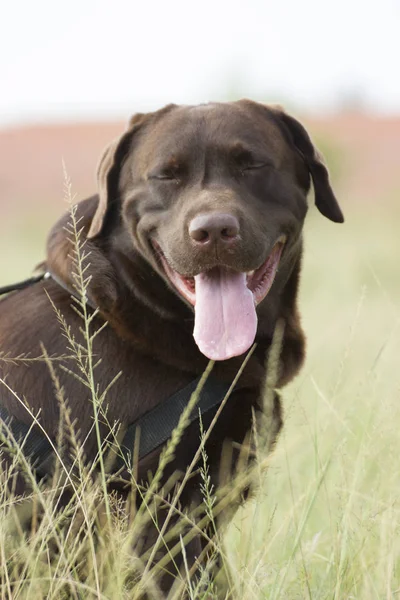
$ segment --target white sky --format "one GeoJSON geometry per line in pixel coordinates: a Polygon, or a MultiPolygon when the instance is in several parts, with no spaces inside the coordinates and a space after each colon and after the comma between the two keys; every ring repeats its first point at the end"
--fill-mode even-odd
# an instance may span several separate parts
{"type": "Polygon", "coordinates": [[[156,108],[168,102],[189,103],[246,96],[265,101],[276,101],[310,110],[332,110],[341,96],[361,95],[368,108],[381,112],[400,112],[400,0],[201,0],[149,0],[142,2],[131,0],[2,0],[0,15],[0,125],[63,119],[126,118],[132,111],[156,108]]]}

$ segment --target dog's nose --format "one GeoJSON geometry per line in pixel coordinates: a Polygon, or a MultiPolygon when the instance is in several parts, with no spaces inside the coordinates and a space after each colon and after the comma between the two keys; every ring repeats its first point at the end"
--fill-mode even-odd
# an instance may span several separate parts
{"type": "Polygon", "coordinates": [[[234,216],[230,214],[220,213],[209,213],[196,216],[189,224],[189,234],[193,241],[200,244],[216,243],[217,242],[231,243],[235,241],[239,238],[240,228],[238,219],[234,216]]]}

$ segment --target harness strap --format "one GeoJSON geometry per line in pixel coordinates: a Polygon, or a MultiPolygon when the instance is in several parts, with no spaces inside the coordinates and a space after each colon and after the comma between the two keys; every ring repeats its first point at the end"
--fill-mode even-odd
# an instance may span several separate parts
{"type": "Polygon", "coordinates": [[[0,296],[15,291],[24,289],[42,280],[48,279],[52,276],[49,272],[45,272],[38,275],[16,283],[6,286],[0,287],[0,296]]]}
{"type": "MultiPolygon", "coordinates": [[[[24,289],[30,286],[43,280],[47,280],[51,279],[55,282],[72,296],[79,299],[80,298],[77,292],[72,288],[66,284],[57,276],[53,273],[49,271],[45,271],[45,272],[27,279],[20,282],[9,285],[8,286],[0,287],[0,296],[16,291],[24,289]]],[[[93,309],[96,310],[97,307],[92,303],[88,297],[86,300],[88,305],[93,309]]]]}
{"type": "MultiPolygon", "coordinates": [[[[118,453],[115,463],[115,471],[119,470],[127,465],[132,465],[132,461],[136,438],[139,434],[139,445],[138,458],[142,459],[167,441],[178,424],[182,412],[200,381],[199,377],[158,405],[128,427],[120,446],[122,455],[118,453]]],[[[7,437],[7,431],[3,424],[10,430],[16,441],[20,444],[25,456],[30,459],[38,477],[42,478],[49,475],[49,458],[53,453],[53,449],[49,441],[37,427],[28,425],[12,417],[5,408],[0,407],[0,429],[4,437],[7,437]]],[[[199,413],[203,416],[221,403],[230,386],[209,377],[203,387],[196,406],[189,418],[189,425],[199,420],[199,413]]]]}
{"type": "Polygon", "coordinates": [[[23,451],[25,456],[29,458],[36,469],[37,475],[41,478],[48,474],[44,469],[44,465],[51,455],[53,451],[52,446],[42,432],[35,427],[30,426],[21,421],[14,419],[5,408],[0,406],[0,431],[3,438],[8,438],[8,430],[11,432],[16,441],[23,451]]]}
{"type": "MultiPolygon", "coordinates": [[[[128,427],[121,445],[122,456],[117,456],[116,465],[118,469],[127,464],[131,464],[136,438],[139,434],[139,458],[146,456],[169,439],[172,432],[177,426],[182,413],[196,389],[200,380],[199,377],[158,405],[128,427]]],[[[221,403],[229,389],[230,385],[208,377],[203,387],[196,406],[189,418],[189,425],[199,420],[199,411],[202,416],[221,403]]]]}
{"type": "MultiPolygon", "coordinates": [[[[132,460],[136,437],[140,435],[139,440],[138,458],[142,459],[167,441],[178,424],[182,412],[188,403],[192,394],[197,388],[200,376],[186,386],[162,402],[133,423],[128,426],[120,446],[122,454],[117,455],[115,464],[116,470],[132,464],[132,460]]],[[[54,457],[52,447],[49,441],[36,426],[30,426],[12,417],[5,408],[0,407],[0,431],[6,438],[7,434],[5,422],[15,439],[21,446],[26,456],[30,458],[38,477],[42,478],[49,475],[54,457]]],[[[199,396],[197,403],[197,410],[193,411],[189,418],[189,425],[199,420],[199,414],[203,416],[221,403],[229,389],[230,385],[208,377],[199,396]]],[[[69,287],[51,272],[46,272],[39,275],[9,286],[0,288],[0,295],[23,289],[42,280],[52,279],[73,296],[77,297],[76,292],[69,287]]],[[[87,300],[89,305],[93,308],[98,308],[87,300]]]]}
{"type": "MultiPolygon", "coordinates": [[[[45,279],[51,279],[55,282],[62,288],[69,293],[69,295],[76,299],[80,300],[81,298],[77,291],[68,285],[61,279],[51,271],[47,271],[45,274],[45,279]]],[[[86,302],[94,311],[98,307],[86,296],[86,302]]]]}

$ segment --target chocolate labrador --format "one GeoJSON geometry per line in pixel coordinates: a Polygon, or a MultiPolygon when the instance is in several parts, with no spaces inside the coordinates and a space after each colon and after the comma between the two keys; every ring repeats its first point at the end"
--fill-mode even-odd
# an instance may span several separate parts
{"type": "MultiPolygon", "coordinates": [[[[100,328],[105,320],[109,324],[96,338],[93,351],[102,361],[95,371],[96,383],[102,392],[119,372],[123,372],[107,392],[107,422],[128,425],[142,418],[201,375],[210,359],[215,361],[212,376],[215,382],[231,383],[250,347],[257,344],[207,443],[212,483],[218,486],[219,460],[224,442],[239,447],[250,430],[265,377],[266,360],[277,320],[284,320],[285,326],[276,387],[281,388],[295,376],[304,360],[304,337],[296,304],[302,253],[302,231],[311,179],[314,187],[316,208],[333,222],[343,222],[342,214],[331,188],[327,170],[303,126],[280,109],[245,100],[236,102],[185,106],[169,105],[157,112],[134,115],[126,132],[106,149],[98,168],[98,195],[78,203],[77,214],[89,257],[87,274],[91,277],[87,292],[89,306],[97,310],[94,320],[100,328]]],[[[66,344],[51,302],[62,312],[76,337],[80,336],[81,319],[70,303],[74,288],[72,243],[67,228],[68,214],[57,223],[49,235],[45,268],[52,276],[4,298],[0,305],[1,351],[14,355],[41,356],[41,343],[50,355],[66,355],[66,344]]],[[[8,387],[0,386],[0,404],[19,422],[30,424],[30,415],[7,388],[26,398],[49,435],[56,439],[60,413],[47,365],[40,361],[23,364],[5,363],[0,366],[8,387]]],[[[85,448],[86,460],[94,461],[98,448],[92,425],[93,407],[85,384],[65,370],[56,369],[85,448]]],[[[184,473],[199,444],[199,423],[193,421],[185,431],[166,476],[174,471],[184,473]]],[[[163,444],[139,459],[138,480],[155,470],[163,444]]],[[[199,476],[191,478],[180,501],[188,506],[199,497],[199,476]]],[[[272,440],[282,425],[279,395],[274,396],[272,440]]],[[[216,410],[214,406],[205,416],[206,428],[216,410]]],[[[107,436],[107,426],[102,424],[102,436],[107,436]]],[[[195,548],[191,560],[201,551],[195,548]]]]}

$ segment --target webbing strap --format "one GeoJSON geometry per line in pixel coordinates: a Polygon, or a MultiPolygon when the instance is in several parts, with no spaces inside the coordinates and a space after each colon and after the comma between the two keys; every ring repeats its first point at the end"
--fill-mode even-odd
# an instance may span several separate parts
{"type": "MultiPolygon", "coordinates": [[[[128,427],[121,444],[122,455],[117,456],[115,465],[117,470],[127,465],[131,465],[135,444],[136,436],[139,436],[139,459],[144,457],[167,441],[178,424],[182,412],[188,403],[192,394],[197,388],[200,376],[186,386],[162,402],[128,427]]],[[[44,434],[35,426],[29,426],[11,416],[5,408],[0,407],[0,430],[3,436],[7,436],[7,427],[23,450],[25,456],[29,457],[37,473],[41,477],[49,474],[49,458],[53,451],[51,444],[44,434]]],[[[209,376],[199,396],[196,406],[189,418],[190,425],[199,419],[199,411],[202,416],[221,403],[229,388],[229,384],[220,382],[209,376]]],[[[0,295],[25,288],[44,279],[51,278],[73,296],[78,295],[51,273],[47,272],[26,280],[0,289],[0,295]]],[[[96,309],[89,301],[90,306],[96,309]]]]}
{"type": "Polygon", "coordinates": [[[50,273],[46,272],[19,282],[6,286],[0,287],[0,296],[7,294],[14,291],[21,290],[30,286],[44,279],[51,277],[50,273]]]}
{"type": "MultiPolygon", "coordinates": [[[[126,432],[121,445],[122,456],[117,456],[116,467],[120,468],[125,464],[131,465],[136,436],[139,436],[139,458],[142,458],[167,441],[170,437],[172,432],[177,426],[182,413],[196,389],[200,381],[199,377],[158,405],[138,420],[129,426],[126,432]]],[[[199,396],[197,403],[189,418],[189,424],[199,420],[199,411],[202,416],[221,403],[229,389],[229,384],[220,382],[208,376],[199,396]]]]}
{"type": "MultiPolygon", "coordinates": [[[[131,466],[135,445],[136,436],[139,435],[139,459],[143,458],[168,440],[178,424],[181,415],[198,385],[201,378],[197,378],[154,408],[129,426],[120,445],[121,453],[117,455],[114,469],[118,470],[126,465],[131,466]]],[[[21,445],[24,455],[29,458],[39,478],[49,474],[49,457],[52,453],[53,449],[49,441],[37,427],[28,425],[14,418],[4,407],[0,407],[0,428],[3,437],[8,438],[7,428],[11,432],[17,443],[21,445]]],[[[206,381],[199,396],[197,403],[189,418],[189,424],[196,422],[199,418],[199,411],[202,416],[220,404],[224,398],[230,386],[209,377],[206,381]]]]}
{"type": "MultiPolygon", "coordinates": [[[[24,289],[30,286],[43,280],[51,279],[72,296],[80,300],[81,298],[79,293],[64,282],[57,276],[53,272],[47,271],[38,275],[16,283],[6,286],[0,288],[0,296],[5,295],[12,292],[24,289]]],[[[89,306],[95,310],[97,308],[92,301],[88,298],[86,298],[86,301],[89,306]]]]}
{"type": "Polygon", "coordinates": [[[41,470],[41,467],[49,457],[53,451],[52,447],[49,441],[42,432],[37,427],[28,425],[12,417],[8,411],[4,407],[0,407],[0,430],[2,439],[9,439],[9,431],[17,443],[21,448],[25,456],[30,459],[31,463],[35,468],[40,478],[47,474],[41,470]]]}

